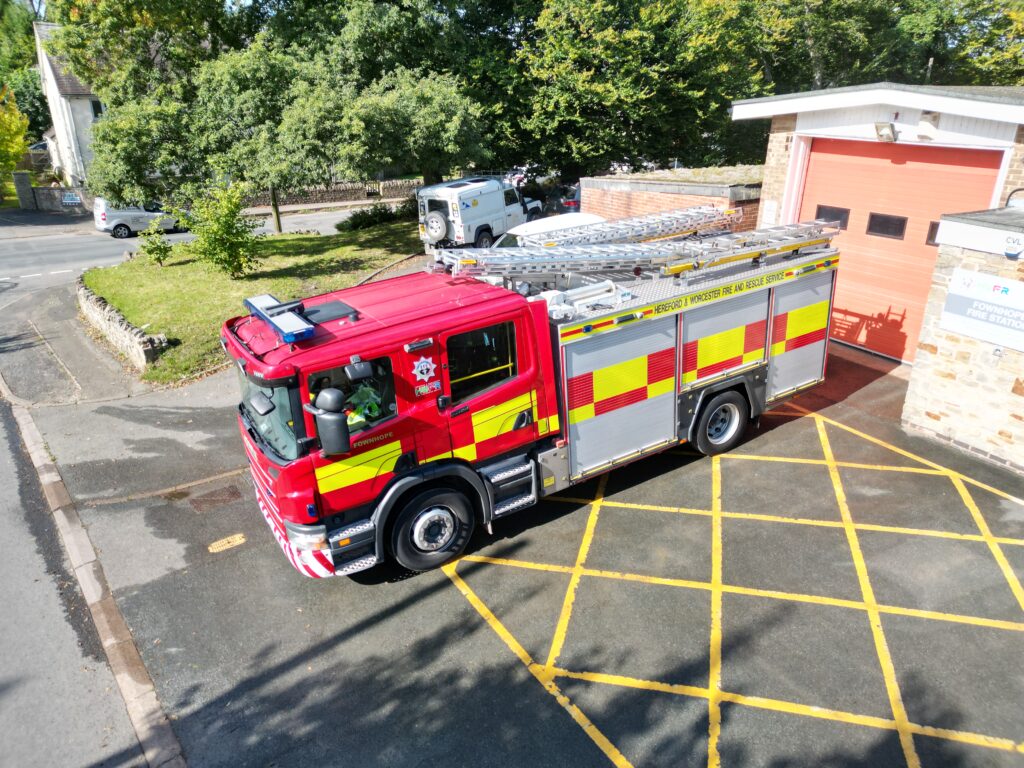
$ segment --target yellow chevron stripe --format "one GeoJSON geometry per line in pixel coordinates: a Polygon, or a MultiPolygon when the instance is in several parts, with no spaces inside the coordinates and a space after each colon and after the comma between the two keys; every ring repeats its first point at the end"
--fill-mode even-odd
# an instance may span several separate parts
{"type": "Polygon", "coordinates": [[[315,472],[318,488],[321,493],[327,493],[372,479],[380,474],[391,472],[402,452],[400,441],[393,441],[353,456],[347,456],[328,465],[317,468],[315,472]]]}

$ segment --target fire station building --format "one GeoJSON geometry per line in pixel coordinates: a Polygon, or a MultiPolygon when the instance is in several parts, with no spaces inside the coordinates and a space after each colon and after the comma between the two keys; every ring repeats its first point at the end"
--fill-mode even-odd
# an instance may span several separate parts
{"type": "Polygon", "coordinates": [[[1024,87],[975,87],[903,85],[885,82],[734,102],[733,120],[771,119],[771,126],[759,208],[759,226],[771,226],[818,218],[838,219],[844,232],[834,241],[843,256],[833,310],[833,338],[897,360],[914,361],[938,251],[936,237],[941,215],[1002,207],[1012,189],[1024,186],[1024,87]]]}

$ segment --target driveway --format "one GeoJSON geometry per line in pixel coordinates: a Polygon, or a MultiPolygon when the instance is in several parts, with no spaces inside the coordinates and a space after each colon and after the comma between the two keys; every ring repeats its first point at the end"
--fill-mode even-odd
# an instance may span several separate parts
{"type": "MultiPolygon", "coordinates": [[[[222,376],[185,388],[114,401],[37,408],[35,418],[49,443],[190,765],[464,765],[983,766],[1024,765],[1024,681],[1019,660],[1024,657],[1024,484],[1018,477],[902,432],[897,425],[906,382],[858,352],[832,356],[827,384],[764,417],[736,452],[711,460],[680,449],[621,468],[477,534],[466,557],[444,570],[412,576],[383,567],[349,579],[305,580],[289,566],[257,512],[233,421],[231,382],[222,376]]],[[[131,764],[133,753],[111,754],[108,765],[131,764]]]]}

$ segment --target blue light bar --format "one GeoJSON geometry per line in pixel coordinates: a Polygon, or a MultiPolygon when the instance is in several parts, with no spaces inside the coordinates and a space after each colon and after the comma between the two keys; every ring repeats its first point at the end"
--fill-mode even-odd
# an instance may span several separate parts
{"type": "Polygon", "coordinates": [[[273,311],[282,305],[276,298],[269,294],[263,294],[244,300],[244,306],[249,310],[251,314],[260,318],[270,325],[285,343],[294,343],[312,337],[316,327],[294,311],[273,311]]]}

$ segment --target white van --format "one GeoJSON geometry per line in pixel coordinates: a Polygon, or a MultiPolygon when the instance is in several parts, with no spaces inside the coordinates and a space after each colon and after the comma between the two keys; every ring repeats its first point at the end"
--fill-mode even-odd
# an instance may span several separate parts
{"type": "Polygon", "coordinates": [[[96,197],[93,206],[95,227],[100,231],[108,232],[114,237],[120,239],[126,238],[148,227],[154,219],[161,219],[161,228],[168,232],[177,228],[177,221],[172,215],[162,209],[159,203],[148,203],[143,206],[130,206],[122,208],[115,208],[103,198],[96,197]]]}
{"type": "Polygon", "coordinates": [[[495,242],[493,247],[518,247],[524,244],[520,242],[520,238],[547,235],[564,229],[603,222],[607,219],[596,214],[576,213],[568,213],[526,222],[509,230],[495,242]]]}
{"type": "Polygon", "coordinates": [[[508,182],[494,177],[473,177],[425,187],[417,191],[420,237],[428,251],[438,247],[453,247],[469,245],[482,248],[491,247],[495,239],[516,225],[539,218],[542,214],[542,206],[540,201],[522,197],[518,189],[508,182]]]}

